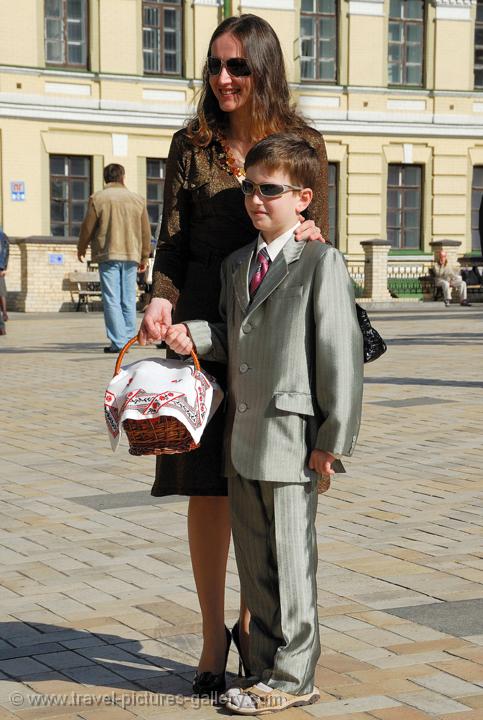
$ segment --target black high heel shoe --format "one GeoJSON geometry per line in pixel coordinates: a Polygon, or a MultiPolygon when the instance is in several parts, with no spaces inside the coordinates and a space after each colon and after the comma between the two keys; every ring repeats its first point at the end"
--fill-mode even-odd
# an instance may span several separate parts
{"type": "Polygon", "coordinates": [[[232,629],[232,638],[235,645],[237,649],[239,656],[239,662],[238,677],[245,677],[247,678],[251,676],[251,673],[246,661],[244,659],[242,654],[240,638],[240,632],[239,621],[237,621],[232,629]]]}
{"type": "Polygon", "coordinates": [[[214,674],[209,671],[201,672],[196,672],[192,684],[193,694],[200,696],[211,696],[225,691],[226,687],[225,673],[232,636],[229,630],[225,625],[226,641],[226,649],[224,667],[223,672],[216,674],[214,674]]]}

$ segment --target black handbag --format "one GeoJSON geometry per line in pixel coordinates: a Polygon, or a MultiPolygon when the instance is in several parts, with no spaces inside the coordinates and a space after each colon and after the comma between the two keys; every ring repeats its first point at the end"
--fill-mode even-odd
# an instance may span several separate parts
{"type": "Polygon", "coordinates": [[[363,347],[364,363],[372,362],[377,359],[386,352],[387,348],[386,344],[378,332],[372,326],[367,313],[366,310],[356,303],[357,316],[363,339],[363,347]]]}

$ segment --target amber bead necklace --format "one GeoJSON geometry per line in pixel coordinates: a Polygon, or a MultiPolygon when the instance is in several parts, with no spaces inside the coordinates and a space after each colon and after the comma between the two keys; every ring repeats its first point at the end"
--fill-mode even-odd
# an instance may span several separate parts
{"type": "Polygon", "coordinates": [[[225,136],[218,130],[216,137],[223,151],[219,156],[220,160],[224,160],[224,167],[228,172],[236,177],[240,181],[245,178],[245,173],[243,167],[238,166],[229,146],[225,136]]]}

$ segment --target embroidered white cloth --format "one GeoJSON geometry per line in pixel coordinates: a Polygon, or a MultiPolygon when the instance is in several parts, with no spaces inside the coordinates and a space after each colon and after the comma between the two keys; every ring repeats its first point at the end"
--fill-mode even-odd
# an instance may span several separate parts
{"type": "Polygon", "coordinates": [[[112,378],[105,392],[105,417],[112,449],[117,450],[122,432],[122,422],[127,419],[144,420],[161,416],[172,416],[184,424],[196,443],[199,442],[207,423],[223,399],[223,392],[214,378],[203,371],[197,371],[192,363],[171,359],[151,358],[135,362],[122,368],[117,376],[112,378]]]}

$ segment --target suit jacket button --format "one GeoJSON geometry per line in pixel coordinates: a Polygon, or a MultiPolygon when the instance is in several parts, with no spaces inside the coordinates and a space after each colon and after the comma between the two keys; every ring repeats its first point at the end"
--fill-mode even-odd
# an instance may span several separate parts
{"type": "Polygon", "coordinates": [[[249,367],[246,363],[242,363],[239,368],[240,373],[245,373],[248,371],[249,367]]]}
{"type": "Polygon", "coordinates": [[[243,332],[246,334],[250,332],[252,328],[251,324],[247,322],[248,323],[243,324],[242,327],[243,332]]]}
{"type": "Polygon", "coordinates": [[[240,402],[238,406],[238,411],[241,413],[245,413],[248,408],[247,404],[243,402],[240,402]]]}

